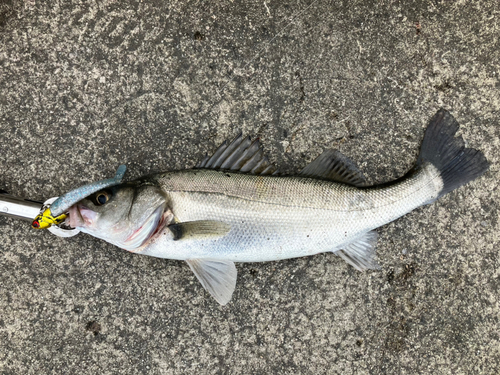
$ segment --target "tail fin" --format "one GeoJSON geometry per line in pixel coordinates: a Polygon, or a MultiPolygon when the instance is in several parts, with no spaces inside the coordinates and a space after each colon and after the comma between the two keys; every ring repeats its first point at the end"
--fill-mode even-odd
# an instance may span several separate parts
{"type": "Polygon", "coordinates": [[[422,144],[417,164],[419,166],[426,162],[429,162],[440,171],[444,186],[438,196],[438,198],[457,188],[477,178],[487,171],[489,164],[482,152],[471,148],[465,148],[464,142],[462,137],[453,137],[460,126],[450,113],[444,109],[440,109],[431,120],[427,128],[422,144]]]}

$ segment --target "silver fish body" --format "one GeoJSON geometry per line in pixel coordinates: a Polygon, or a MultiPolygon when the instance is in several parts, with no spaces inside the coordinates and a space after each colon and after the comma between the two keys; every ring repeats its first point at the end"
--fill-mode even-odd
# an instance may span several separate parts
{"type": "Polygon", "coordinates": [[[327,150],[311,163],[298,176],[275,176],[257,141],[239,136],[230,143],[225,143],[211,156],[200,162],[195,169],[162,173],[108,188],[91,195],[69,209],[69,225],[130,251],[140,254],[186,261],[202,284],[219,303],[226,304],[231,298],[236,282],[236,270],[234,262],[251,262],[270,261],[311,255],[323,252],[333,252],[359,270],[377,269],[375,250],[377,235],[373,229],[392,221],[420,206],[431,203],[440,197],[482,175],[488,168],[488,163],[481,152],[465,147],[461,137],[454,137],[458,127],[456,120],[446,110],[440,110],[432,119],[426,131],[417,163],[413,170],[399,180],[380,186],[367,187],[363,175],[353,163],[339,152],[327,150]]]}
{"type": "Polygon", "coordinates": [[[175,218],[181,222],[193,222],[205,220],[227,223],[230,227],[229,233],[219,238],[196,238],[189,241],[173,240],[168,228],[151,243],[137,252],[142,254],[165,258],[183,260],[194,258],[210,258],[240,262],[261,262],[306,256],[329,251],[336,252],[373,229],[392,221],[427,202],[436,199],[442,187],[442,181],[436,168],[430,164],[405,180],[384,188],[359,188],[339,183],[304,177],[258,176],[210,170],[188,170],[158,175],[156,180],[166,195],[168,204],[175,218]]]}

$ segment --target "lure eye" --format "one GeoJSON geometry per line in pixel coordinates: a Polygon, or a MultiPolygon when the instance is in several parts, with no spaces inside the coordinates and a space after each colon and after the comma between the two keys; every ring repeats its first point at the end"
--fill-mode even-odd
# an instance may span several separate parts
{"type": "Polygon", "coordinates": [[[94,200],[95,200],[95,204],[99,206],[99,205],[103,205],[108,202],[111,196],[111,194],[105,191],[100,191],[102,192],[97,193],[94,200]]]}

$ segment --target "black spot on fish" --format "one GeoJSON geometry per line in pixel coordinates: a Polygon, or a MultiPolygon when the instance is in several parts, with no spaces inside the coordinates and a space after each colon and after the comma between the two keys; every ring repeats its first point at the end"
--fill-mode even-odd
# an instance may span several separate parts
{"type": "Polygon", "coordinates": [[[174,224],[167,227],[170,229],[173,234],[173,239],[174,241],[178,240],[182,238],[184,234],[184,232],[181,225],[178,225],[174,224]]]}

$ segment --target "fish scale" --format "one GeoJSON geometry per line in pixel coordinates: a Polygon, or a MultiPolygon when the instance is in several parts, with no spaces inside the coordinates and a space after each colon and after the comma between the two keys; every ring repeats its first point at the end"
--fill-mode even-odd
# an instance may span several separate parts
{"type": "Polygon", "coordinates": [[[168,236],[160,236],[158,241],[141,250],[142,254],[173,259],[202,258],[225,259],[238,262],[255,262],[285,259],[338,250],[362,234],[399,217],[427,202],[436,198],[442,186],[438,171],[429,164],[411,177],[386,188],[369,188],[361,189],[334,182],[297,177],[256,176],[210,170],[188,170],[165,174],[158,177],[157,181],[167,196],[173,215],[181,222],[208,220],[221,221],[231,225],[230,233],[218,239],[171,242],[168,236]]]}

